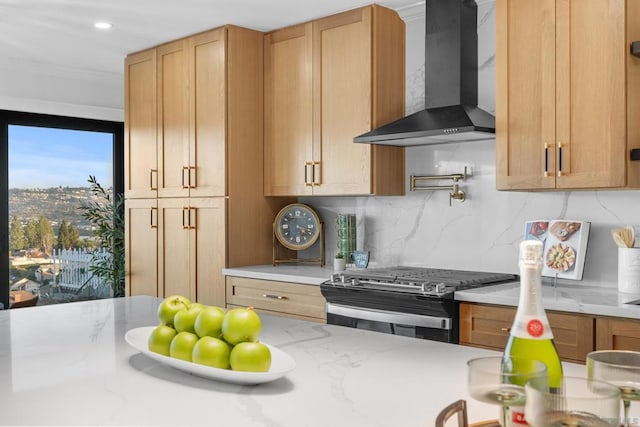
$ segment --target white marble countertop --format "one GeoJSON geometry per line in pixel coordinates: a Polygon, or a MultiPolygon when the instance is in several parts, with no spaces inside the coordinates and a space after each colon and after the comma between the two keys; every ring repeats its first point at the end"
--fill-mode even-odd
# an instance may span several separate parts
{"type": "Polygon", "coordinates": [[[251,266],[223,269],[223,274],[227,276],[243,277],[248,278],[290,282],[313,285],[319,285],[330,278],[333,273],[338,273],[330,266],[326,266],[322,267],[313,265],[280,265],[276,266],[268,265],[256,265],[251,266]]]}
{"type": "MultiPolygon", "coordinates": [[[[544,282],[543,289],[543,302],[545,309],[551,310],[598,315],[640,319],[640,305],[626,304],[631,301],[640,301],[640,295],[636,295],[619,293],[617,288],[589,286],[578,284],[559,283],[556,287],[544,282]]],[[[335,272],[332,268],[306,265],[284,265],[278,266],[262,265],[244,267],[230,268],[223,270],[224,275],[299,283],[313,285],[319,285],[330,277],[335,272]]],[[[503,284],[455,292],[455,299],[461,301],[512,306],[517,306],[519,297],[519,282],[503,284]]]]}
{"type": "MultiPolygon", "coordinates": [[[[555,286],[544,283],[543,288],[543,305],[545,309],[568,312],[619,317],[640,319],[640,305],[626,304],[630,301],[640,300],[640,295],[636,295],[619,293],[617,288],[559,284],[555,286]]],[[[514,306],[518,305],[520,289],[519,282],[459,291],[455,293],[455,299],[461,301],[514,306]]]]}
{"type": "MultiPolygon", "coordinates": [[[[296,369],[274,382],[253,386],[226,384],[193,376],[156,362],[127,345],[123,338],[128,329],[156,324],[157,298],[141,296],[0,311],[0,425],[159,425],[302,426],[430,426],[442,408],[460,398],[468,399],[470,420],[478,421],[497,418],[498,408],[472,400],[466,393],[466,363],[470,358],[500,354],[487,350],[264,315],[262,340],[283,350],[296,359],[296,369]]],[[[585,376],[584,366],[565,363],[565,374],[585,376]]]]}

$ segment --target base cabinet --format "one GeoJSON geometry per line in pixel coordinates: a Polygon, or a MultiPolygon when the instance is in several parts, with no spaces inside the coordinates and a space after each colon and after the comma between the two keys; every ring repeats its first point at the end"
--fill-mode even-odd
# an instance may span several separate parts
{"type": "MultiPolygon", "coordinates": [[[[459,338],[460,344],[503,351],[506,345],[512,323],[516,312],[515,308],[510,307],[476,304],[460,303],[460,325],[459,338]]],[[[595,348],[595,340],[594,335],[596,318],[592,316],[560,312],[547,311],[547,316],[554,335],[554,339],[560,358],[565,361],[577,363],[585,363],[586,355],[595,348]]]]}
{"type": "Polygon", "coordinates": [[[325,300],[321,294],[319,286],[255,279],[227,276],[226,281],[227,308],[244,307],[253,306],[257,311],[281,316],[326,323],[325,300]]]}
{"type": "Polygon", "coordinates": [[[610,349],[617,350],[621,350],[640,351],[640,320],[609,318],[596,318],[596,350],[606,350],[610,349]]]}

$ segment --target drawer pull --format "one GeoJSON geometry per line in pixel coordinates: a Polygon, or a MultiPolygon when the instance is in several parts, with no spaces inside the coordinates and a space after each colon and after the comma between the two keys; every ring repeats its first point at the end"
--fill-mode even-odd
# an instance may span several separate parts
{"type": "Polygon", "coordinates": [[[265,298],[267,298],[281,300],[287,300],[288,298],[289,297],[279,295],[269,294],[264,294],[262,296],[265,298]]]}
{"type": "Polygon", "coordinates": [[[508,332],[512,331],[511,330],[511,328],[509,327],[505,327],[501,328],[501,331],[508,332]]]}

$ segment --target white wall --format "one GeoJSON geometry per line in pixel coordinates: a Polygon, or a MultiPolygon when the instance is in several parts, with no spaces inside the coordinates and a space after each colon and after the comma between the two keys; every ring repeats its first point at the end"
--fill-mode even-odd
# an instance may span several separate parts
{"type": "MultiPolygon", "coordinates": [[[[417,174],[440,174],[461,173],[466,165],[473,175],[460,185],[468,195],[464,203],[455,202],[449,208],[447,191],[410,192],[400,197],[356,197],[304,198],[305,202],[317,208],[326,223],[327,256],[332,257],[337,250],[336,242],[335,217],[337,213],[356,213],[358,220],[358,249],[371,251],[371,260],[378,265],[409,265],[517,273],[518,244],[522,239],[525,221],[535,219],[569,219],[591,221],[592,226],[583,281],[570,283],[617,287],[617,249],[610,236],[610,230],[617,226],[640,223],[640,193],[635,191],[523,192],[503,192],[495,190],[495,142],[457,143],[456,144],[407,148],[406,175],[417,174]]],[[[401,13],[407,24],[407,114],[421,109],[424,103],[424,17],[421,6],[401,13]]],[[[478,8],[479,62],[479,106],[491,112],[495,112],[495,17],[493,1],[481,1],[478,8]]]]}

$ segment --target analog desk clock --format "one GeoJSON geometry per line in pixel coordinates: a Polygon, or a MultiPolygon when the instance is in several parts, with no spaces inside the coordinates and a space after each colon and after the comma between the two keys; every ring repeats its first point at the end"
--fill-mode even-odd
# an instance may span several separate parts
{"type": "Polygon", "coordinates": [[[273,225],[273,265],[284,263],[317,263],[324,266],[324,243],[323,224],[318,215],[310,206],[299,203],[293,203],[282,208],[275,218],[273,225]],[[314,248],[317,253],[318,257],[305,258],[309,253],[313,253],[314,248]],[[298,256],[283,256],[283,252],[288,254],[295,254],[298,256]],[[304,255],[296,253],[304,251],[304,255]]]}

